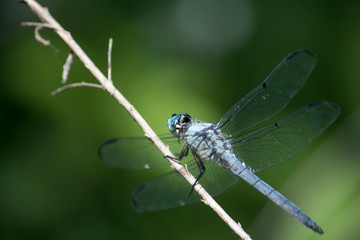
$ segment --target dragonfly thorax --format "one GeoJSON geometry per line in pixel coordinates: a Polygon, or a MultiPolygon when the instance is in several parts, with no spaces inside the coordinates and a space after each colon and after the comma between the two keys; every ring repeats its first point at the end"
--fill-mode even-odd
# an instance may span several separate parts
{"type": "Polygon", "coordinates": [[[231,153],[231,145],[228,139],[222,134],[220,129],[213,124],[209,123],[204,123],[197,121],[193,121],[186,131],[182,138],[191,149],[194,154],[198,155],[201,159],[214,160],[220,161],[220,159],[224,153],[231,153]]]}

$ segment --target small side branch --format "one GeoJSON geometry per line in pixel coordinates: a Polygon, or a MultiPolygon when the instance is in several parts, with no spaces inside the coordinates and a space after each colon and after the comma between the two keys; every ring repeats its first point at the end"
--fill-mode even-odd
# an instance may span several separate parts
{"type": "Polygon", "coordinates": [[[63,67],[62,81],[61,81],[64,85],[67,81],[68,77],[71,66],[72,65],[74,56],[72,50],[69,54],[63,67]]]}
{"type": "Polygon", "coordinates": [[[59,93],[71,88],[80,87],[92,87],[97,88],[104,89],[102,85],[90,83],[82,82],[78,83],[76,83],[67,85],[63,87],[59,88],[51,93],[52,96],[54,96],[58,94],[59,93]]]}
{"type": "Polygon", "coordinates": [[[34,27],[47,28],[51,29],[54,27],[50,24],[37,22],[25,22],[21,23],[21,26],[29,26],[34,27]]]}
{"type": "Polygon", "coordinates": [[[35,31],[35,39],[39,42],[46,46],[48,46],[50,45],[50,41],[43,38],[40,34],[40,30],[43,28],[52,28],[54,27],[49,24],[44,23],[28,22],[24,22],[20,25],[23,26],[34,26],[35,28],[34,33],[35,31]]]}
{"type": "Polygon", "coordinates": [[[113,40],[111,37],[109,40],[108,55],[108,79],[111,83],[112,81],[112,71],[111,60],[112,48],[113,44],[113,40]]]}

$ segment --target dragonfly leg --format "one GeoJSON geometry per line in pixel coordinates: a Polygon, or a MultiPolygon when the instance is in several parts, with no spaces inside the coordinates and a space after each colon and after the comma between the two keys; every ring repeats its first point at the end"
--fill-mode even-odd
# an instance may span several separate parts
{"type": "Polygon", "coordinates": [[[179,153],[181,154],[173,154],[178,156],[178,158],[175,158],[171,156],[164,156],[164,157],[169,159],[175,162],[180,164],[180,162],[184,156],[185,157],[188,156],[189,149],[190,148],[186,145],[185,144],[181,152],[179,153]]]}
{"type": "Polygon", "coordinates": [[[196,185],[205,172],[206,169],[201,159],[195,154],[193,154],[195,160],[199,168],[200,173],[198,177],[197,177],[195,182],[192,186],[189,195],[188,193],[188,197],[189,199],[192,194],[194,190],[195,185],[196,185]]]}

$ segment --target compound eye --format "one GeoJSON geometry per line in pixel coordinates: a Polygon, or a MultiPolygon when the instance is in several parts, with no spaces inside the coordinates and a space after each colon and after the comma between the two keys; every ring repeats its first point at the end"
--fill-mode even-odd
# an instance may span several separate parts
{"type": "Polygon", "coordinates": [[[177,114],[174,113],[173,115],[172,113],[172,117],[176,116],[177,114]]]}
{"type": "Polygon", "coordinates": [[[187,123],[191,122],[191,118],[190,115],[186,114],[184,115],[182,115],[181,122],[183,123],[187,123]]]}

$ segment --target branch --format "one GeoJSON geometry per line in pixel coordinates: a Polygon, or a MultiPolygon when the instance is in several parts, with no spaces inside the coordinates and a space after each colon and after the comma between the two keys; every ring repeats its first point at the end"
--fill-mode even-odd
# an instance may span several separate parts
{"type": "Polygon", "coordinates": [[[63,67],[62,81],[61,81],[64,85],[67,82],[68,76],[72,63],[73,63],[73,59],[74,55],[72,51],[69,54],[63,67]]]}
{"type": "MultiPolygon", "coordinates": [[[[128,111],[131,116],[138,124],[144,132],[147,137],[151,139],[155,146],[161,151],[164,156],[170,156],[169,160],[172,168],[176,170],[192,185],[195,183],[195,178],[187,171],[185,167],[170,160],[170,158],[174,157],[168,147],[163,144],[159,138],[142,117],[139,113],[115,87],[110,79],[111,79],[111,69],[108,74],[108,78],[106,78],[76,42],[68,31],[64,30],[60,24],[51,16],[47,8],[43,7],[34,0],[23,0],[39,18],[40,18],[44,25],[39,25],[42,27],[47,27],[53,29],[58,34],[85,66],[94,76],[100,83],[103,89],[107,91],[112,96],[128,111]]],[[[237,235],[242,239],[248,240],[252,238],[242,229],[240,224],[235,222],[207,192],[200,184],[196,184],[194,189],[202,198],[205,203],[210,206],[237,235]]],[[[108,59],[109,57],[110,59],[112,42],[110,39],[108,59]]],[[[73,85],[63,87],[65,88],[76,87],[73,85]]],[[[82,86],[89,86],[89,84],[82,83],[82,86]]],[[[110,70],[111,61],[108,61],[110,70]]]]}
{"type": "Polygon", "coordinates": [[[58,94],[59,93],[71,88],[86,86],[89,87],[99,88],[103,89],[103,86],[98,84],[89,83],[83,82],[79,83],[76,83],[67,85],[63,87],[59,88],[51,93],[52,96],[54,96],[58,94]]]}
{"type": "Polygon", "coordinates": [[[109,40],[108,55],[108,79],[111,83],[112,81],[112,74],[111,59],[112,47],[113,43],[113,39],[111,37],[109,40]]]}
{"type": "Polygon", "coordinates": [[[42,28],[53,28],[52,25],[44,23],[28,22],[24,22],[20,25],[23,26],[35,26],[35,31],[34,29],[35,35],[35,39],[41,43],[46,46],[48,46],[50,45],[50,41],[48,40],[46,40],[42,37],[41,36],[39,32],[42,28]]]}

